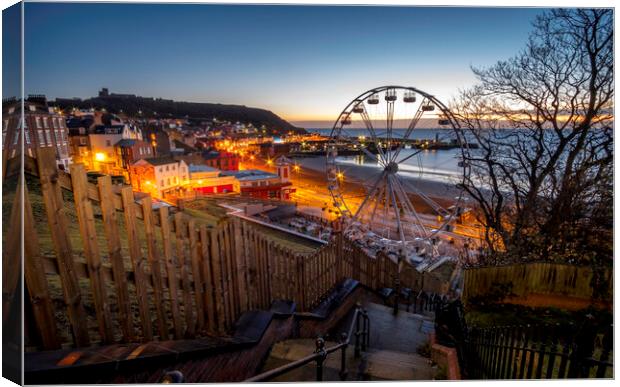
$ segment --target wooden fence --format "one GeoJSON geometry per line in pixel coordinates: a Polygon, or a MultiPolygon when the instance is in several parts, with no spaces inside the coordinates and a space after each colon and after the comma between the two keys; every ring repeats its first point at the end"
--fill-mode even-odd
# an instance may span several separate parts
{"type": "Polygon", "coordinates": [[[588,301],[605,295],[595,294],[602,291],[611,300],[613,285],[613,275],[611,270],[607,270],[597,273],[590,267],[556,263],[527,263],[493,267],[470,268],[464,271],[464,281],[462,298],[464,303],[480,297],[495,296],[504,291],[506,297],[526,299],[529,295],[539,295],[558,296],[565,299],[572,298],[588,301]]]}
{"type": "MultiPolygon", "coordinates": [[[[26,305],[27,344],[38,349],[54,349],[64,345],[82,347],[97,344],[190,338],[206,335],[226,335],[243,312],[254,309],[267,309],[275,298],[294,300],[301,311],[312,311],[346,276],[372,288],[393,287],[398,265],[386,257],[372,258],[337,232],[331,242],[310,254],[299,254],[275,243],[250,223],[233,216],[226,216],[214,227],[173,208],[153,209],[150,196],[136,202],[131,186],[113,186],[109,176],[98,177],[97,184],[88,183],[84,166],[76,163],[70,167],[70,174],[56,169],[53,152],[43,148],[36,159],[26,159],[27,172],[39,181],[48,231],[53,247],[52,254],[43,254],[40,247],[41,229],[37,229],[27,189],[24,184],[25,284],[28,294],[26,305]],[[71,235],[67,201],[70,197],[80,236],[71,235]]],[[[401,273],[401,286],[418,291],[424,287],[425,277],[406,264],[401,273]]],[[[5,266],[4,309],[15,291],[20,273],[17,265],[5,266]]],[[[18,240],[21,196],[16,194],[8,240],[18,240]]],[[[6,253],[19,261],[19,245],[12,243],[6,253]]]]}

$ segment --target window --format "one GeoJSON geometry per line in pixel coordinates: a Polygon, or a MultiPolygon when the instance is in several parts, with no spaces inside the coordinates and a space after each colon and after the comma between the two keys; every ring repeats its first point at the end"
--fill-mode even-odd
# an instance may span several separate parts
{"type": "Polygon", "coordinates": [[[173,164],[172,169],[172,171],[175,171],[176,168],[173,164]]]}
{"type": "Polygon", "coordinates": [[[169,166],[166,166],[166,171],[169,171],[169,166]]]}
{"type": "Polygon", "coordinates": [[[43,124],[44,128],[48,128],[49,126],[49,122],[47,117],[44,117],[43,120],[43,124]]]}
{"type": "Polygon", "coordinates": [[[36,127],[39,129],[41,129],[42,128],[41,121],[40,117],[36,117],[35,119],[36,123],[36,127]]]}
{"type": "Polygon", "coordinates": [[[111,146],[111,141],[110,140],[106,140],[106,145],[107,147],[111,146]]]}
{"type": "Polygon", "coordinates": [[[36,107],[33,105],[29,105],[29,110],[32,111],[36,111],[36,107]]]}
{"type": "Polygon", "coordinates": [[[25,130],[24,133],[26,144],[31,144],[30,135],[29,131],[27,130],[25,130]]]}
{"type": "Polygon", "coordinates": [[[79,141],[80,145],[87,145],[87,143],[86,138],[82,137],[80,137],[79,141]]]}
{"type": "Polygon", "coordinates": [[[11,107],[10,109],[9,107],[8,114],[13,114],[15,111],[15,107],[11,107]]]}
{"type": "Polygon", "coordinates": [[[259,184],[257,182],[252,182],[252,187],[255,187],[259,184]]]}
{"type": "MultiPolygon", "coordinates": [[[[162,173],[163,171],[163,167],[159,167],[159,172],[162,173]]],[[[163,184],[163,179],[162,181],[162,186],[163,184]]]]}
{"type": "Polygon", "coordinates": [[[45,146],[46,143],[45,140],[44,134],[42,130],[39,130],[37,131],[38,135],[39,146],[45,146]]]}
{"type": "Polygon", "coordinates": [[[58,126],[58,121],[54,116],[52,119],[52,126],[53,128],[57,128],[58,126]]]}
{"type": "Polygon", "coordinates": [[[19,133],[21,133],[17,130],[16,132],[15,130],[15,133],[13,145],[17,145],[19,140],[19,133]]]}
{"type": "Polygon", "coordinates": [[[160,186],[164,186],[164,181],[163,178],[160,182],[160,186]]]}
{"type": "Polygon", "coordinates": [[[170,185],[171,183],[171,181],[169,177],[167,180],[167,185],[170,185]]]}
{"type": "Polygon", "coordinates": [[[4,120],[3,123],[3,131],[6,131],[8,128],[9,120],[4,120]]]}
{"type": "Polygon", "coordinates": [[[80,127],[79,130],[79,134],[81,135],[85,135],[86,133],[86,129],[82,127],[80,127]]]}
{"type": "Polygon", "coordinates": [[[47,143],[48,146],[51,146],[52,144],[52,140],[51,135],[49,130],[45,130],[45,136],[47,143]]]}

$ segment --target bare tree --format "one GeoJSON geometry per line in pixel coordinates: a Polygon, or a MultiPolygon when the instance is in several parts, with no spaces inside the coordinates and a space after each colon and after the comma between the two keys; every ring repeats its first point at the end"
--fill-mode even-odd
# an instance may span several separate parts
{"type": "Polygon", "coordinates": [[[463,92],[452,104],[451,108],[463,127],[467,138],[479,144],[479,148],[463,156],[472,170],[464,188],[478,205],[479,220],[486,228],[486,242],[492,259],[556,259],[573,260],[590,251],[593,245],[584,245],[583,235],[575,235],[576,231],[605,234],[607,246],[611,246],[611,219],[613,160],[613,12],[609,9],[559,9],[542,14],[534,21],[534,29],[524,50],[514,57],[486,68],[473,68],[478,80],[477,86],[463,92]]]}

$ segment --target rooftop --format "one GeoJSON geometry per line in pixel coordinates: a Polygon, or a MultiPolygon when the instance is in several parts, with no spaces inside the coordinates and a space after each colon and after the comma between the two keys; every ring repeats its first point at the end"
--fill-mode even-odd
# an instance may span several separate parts
{"type": "Polygon", "coordinates": [[[152,165],[155,166],[170,164],[176,163],[179,161],[177,161],[172,158],[167,156],[162,156],[164,157],[158,157],[138,160],[136,163],[138,163],[141,161],[143,161],[152,165]]]}
{"type": "Polygon", "coordinates": [[[206,165],[190,164],[189,167],[189,172],[214,172],[219,170],[217,169],[206,165]]]}
{"type": "Polygon", "coordinates": [[[268,172],[260,170],[252,169],[251,170],[231,171],[223,171],[222,175],[230,176],[234,176],[237,180],[241,181],[245,181],[260,180],[265,179],[278,178],[278,175],[268,172]]]}

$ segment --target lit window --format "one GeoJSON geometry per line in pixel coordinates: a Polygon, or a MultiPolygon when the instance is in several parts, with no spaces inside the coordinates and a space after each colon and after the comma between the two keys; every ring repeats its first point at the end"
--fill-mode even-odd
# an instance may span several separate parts
{"type": "Polygon", "coordinates": [[[45,139],[44,134],[42,130],[39,130],[37,131],[38,135],[39,146],[45,146],[45,139]]]}
{"type": "Polygon", "coordinates": [[[27,145],[31,144],[30,135],[29,131],[27,130],[25,131],[24,132],[25,140],[27,145]]]}
{"type": "Polygon", "coordinates": [[[49,130],[45,130],[45,136],[48,147],[52,145],[52,140],[51,135],[49,130]]]}
{"type": "Polygon", "coordinates": [[[43,124],[44,128],[48,128],[49,127],[48,123],[49,125],[48,119],[49,118],[45,117],[43,119],[43,124]]]}
{"type": "Polygon", "coordinates": [[[52,126],[53,128],[57,128],[58,126],[58,121],[54,116],[52,119],[52,126]]]}
{"type": "Polygon", "coordinates": [[[36,111],[36,107],[33,105],[29,105],[29,110],[32,111],[36,111]]]}
{"type": "Polygon", "coordinates": [[[39,129],[41,129],[42,128],[41,121],[40,117],[36,117],[35,119],[36,123],[36,127],[39,129]]]}
{"type": "Polygon", "coordinates": [[[19,140],[19,131],[16,131],[15,133],[13,145],[17,145],[19,140]]]}

